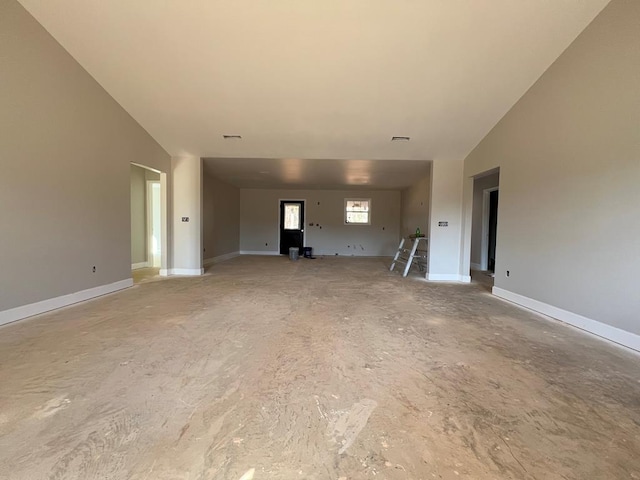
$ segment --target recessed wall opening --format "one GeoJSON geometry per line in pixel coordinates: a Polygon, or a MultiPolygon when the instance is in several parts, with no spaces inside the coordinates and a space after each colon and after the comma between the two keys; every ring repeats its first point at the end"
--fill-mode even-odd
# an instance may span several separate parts
{"type": "Polygon", "coordinates": [[[471,247],[471,270],[477,272],[474,278],[483,280],[492,285],[498,251],[497,249],[499,190],[499,169],[493,169],[474,177],[473,186],[473,201],[471,247]]]}
{"type": "Polygon", "coordinates": [[[146,185],[147,201],[147,216],[146,220],[147,234],[147,262],[149,267],[160,269],[161,265],[161,188],[160,181],[147,181],[146,185]]]}
{"type": "Polygon", "coordinates": [[[162,186],[164,175],[160,172],[150,168],[135,164],[131,164],[130,168],[131,228],[131,266],[134,282],[138,283],[158,276],[163,268],[163,257],[166,261],[165,245],[166,237],[163,228],[163,203],[162,186]]]}
{"type": "Polygon", "coordinates": [[[271,158],[204,158],[203,165],[205,180],[203,189],[204,211],[205,266],[233,255],[255,255],[288,256],[290,247],[305,248],[316,256],[381,257],[393,257],[397,250],[400,239],[413,233],[418,229],[425,233],[429,232],[429,220],[431,173],[431,162],[426,160],[309,159],[271,158]],[[235,239],[235,248],[230,243],[219,249],[215,241],[216,231],[229,233],[230,240],[235,239]],[[235,222],[221,217],[226,211],[235,212],[235,222]]]}

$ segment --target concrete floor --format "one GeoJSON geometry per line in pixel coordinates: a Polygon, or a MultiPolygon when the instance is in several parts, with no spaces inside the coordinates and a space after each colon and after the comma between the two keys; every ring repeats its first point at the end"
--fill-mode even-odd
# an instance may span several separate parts
{"type": "Polygon", "coordinates": [[[0,332],[0,479],[241,479],[640,479],[640,381],[637,355],[491,297],[485,285],[434,284],[388,272],[384,259],[330,258],[292,262],[280,257],[242,257],[217,265],[205,277],[157,279],[99,299],[3,327],[0,332]]]}
{"type": "Polygon", "coordinates": [[[150,268],[144,268],[132,270],[132,276],[134,284],[138,284],[153,280],[159,279],[159,268],[148,267],[150,268]]]}

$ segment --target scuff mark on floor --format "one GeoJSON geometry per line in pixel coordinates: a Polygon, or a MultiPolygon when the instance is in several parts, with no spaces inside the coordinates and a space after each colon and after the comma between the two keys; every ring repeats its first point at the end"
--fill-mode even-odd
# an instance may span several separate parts
{"type": "Polygon", "coordinates": [[[347,411],[335,411],[327,427],[327,436],[330,436],[337,443],[341,445],[338,453],[343,454],[355,441],[362,430],[366,425],[371,414],[377,406],[377,402],[370,399],[365,399],[356,403],[347,411]]]}

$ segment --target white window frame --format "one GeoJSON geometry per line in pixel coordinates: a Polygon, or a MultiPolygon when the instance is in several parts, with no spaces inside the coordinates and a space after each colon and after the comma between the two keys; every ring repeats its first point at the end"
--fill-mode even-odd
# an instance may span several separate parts
{"type": "Polygon", "coordinates": [[[372,209],[372,203],[371,198],[344,198],[344,225],[371,225],[372,209]],[[368,222],[347,222],[347,203],[351,201],[368,202],[368,222]]]}

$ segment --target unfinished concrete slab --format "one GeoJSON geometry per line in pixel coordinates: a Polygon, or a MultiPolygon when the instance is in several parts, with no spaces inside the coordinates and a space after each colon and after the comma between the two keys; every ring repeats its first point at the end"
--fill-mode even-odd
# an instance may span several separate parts
{"type": "Polygon", "coordinates": [[[140,284],[126,291],[3,327],[0,332],[0,477],[11,479],[365,479],[640,479],[640,382],[637,355],[492,297],[483,285],[434,284],[388,272],[387,259],[331,258],[292,262],[280,257],[242,257],[217,265],[204,277],[164,279],[140,284]]]}

